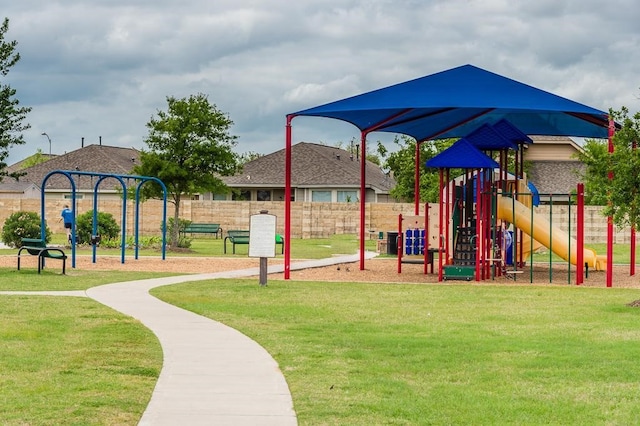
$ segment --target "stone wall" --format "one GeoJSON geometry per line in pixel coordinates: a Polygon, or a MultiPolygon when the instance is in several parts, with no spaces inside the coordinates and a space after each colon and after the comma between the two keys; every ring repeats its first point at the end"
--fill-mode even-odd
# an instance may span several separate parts
{"type": "MultiPolygon", "coordinates": [[[[359,203],[329,203],[293,202],[292,207],[291,218],[293,238],[312,238],[327,237],[334,234],[358,234],[360,220],[359,203]]],[[[204,201],[183,201],[181,205],[181,218],[196,222],[219,223],[225,231],[231,229],[249,229],[250,215],[266,210],[277,216],[277,232],[283,233],[284,217],[284,202],[204,201]]],[[[365,215],[365,231],[376,235],[380,232],[395,231],[398,226],[398,215],[413,216],[414,204],[400,203],[367,203],[365,215]]],[[[553,225],[565,231],[571,227],[571,235],[575,235],[576,208],[563,205],[554,205],[552,212],[548,206],[536,207],[536,213],[552,221],[553,225]]],[[[601,215],[602,207],[589,206],[585,207],[585,242],[606,242],[606,218],[601,215]]],[[[151,200],[141,204],[139,224],[142,236],[159,234],[162,212],[162,205],[160,201],[151,200]]],[[[18,211],[32,211],[40,214],[40,199],[0,199],[0,225],[11,214],[18,211]]],[[[59,200],[46,201],[45,217],[50,228],[56,233],[65,232],[59,216],[65,202],[59,200]]],[[[122,216],[122,203],[118,200],[105,200],[98,203],[98,210],[111,213],[120,224],[122,216]]],[[[133,202],[128,202],[126,208],[127,234],[131,234],[133,229],[135,207],[133,202]]],[[[614,241],[618,243],[628,243],[630,238],[629,229],[616,231],[614,241]]],[[[93,208],[91,200],[79,200],[76,211],[80,214],[93,208]]],[[[437,224],[438,208],[435,204],[431,210],[430,220],[437,224]]],[[[173,216],[173,205],[168,203],[167,210],[168,218],[173,216]]]]}

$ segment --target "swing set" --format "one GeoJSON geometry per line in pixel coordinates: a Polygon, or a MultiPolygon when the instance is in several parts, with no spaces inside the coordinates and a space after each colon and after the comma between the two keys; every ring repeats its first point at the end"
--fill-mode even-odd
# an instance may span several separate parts
{"type": "MultiPolygon", "coordinates": [[[[165,184],[157,178],[145,176],[62,170],[56,170],[48,173],[42,180],[41,203],[41,239],[45,238],[46,221],[45,214],[45,188],[48,181],[52,176],[61,175],[69,180],[71,188],[71,211],[75,220],[76,216],[76,208],[77,190],[74,177],[88,176],[92,179],[97,178],[96,182],[93,188],[93,213],[91,243],[92,247],[92,262],[96,264],[97,256],[97,245],[100,239],[98,232],[98,190],[101,183],[106,179],[116,179],[120,184],[122,188],[121,253],[121,263],[125,264],[127,205],[127,183],[131,180],[137,183],[135,191],[134,236],[134,256],[137,260],[139,256],[139,227],[140,205],[140,189],[146,182],[155,182],[161,186],[163,193],[163,209],[161,226],[162,240],[162,260],[166,259],[167,190],[165,184]]],[[[76,223],[74,219],[71,229],[71,252],[72,268],[76,268],[76,223]]]]}

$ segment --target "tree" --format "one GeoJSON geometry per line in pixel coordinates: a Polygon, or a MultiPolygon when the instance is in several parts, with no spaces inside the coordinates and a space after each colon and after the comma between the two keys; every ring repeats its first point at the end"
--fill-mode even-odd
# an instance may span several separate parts
{"type": "Polygon", "coordinates": [[[264,155],[253,151],[249,151],[247,152],[239,155],[238,160],[238,164],[241,166],[249,162],[257,159],[263,156],[264,155]]]}
{"type": "Polygon", "coordinates": [[[608,179],[608,172],[610,165],[610,160],[608,150],[608,141],[600,139],[587,139],[583,147],[583,151],[576,154],[576,156],[586,167],[584,172],[578,172],[579,177],[584,181],[585,187],[585,204],[592,205],[607,205],[607,193],[609,184],[608,179]]]}
{"type": "Polygon", "coordinates": [[[613,172],[613,180],[601,179],[607,194],[607,206],[603,213],[612,216],[615,224],[619,226],[633,226],[637,228],[640,223],[640,194],[638,190],[640,186],[640,151],[635,147],[640,140],[640,111],[631,117],[627,108],[623,106],[620,111],[611,110],[610,114],[615,121],[621,124],[621,128],[615,134],[613,139],[614,151],[603,163],[607,168],[613,172]]]}
{"type": "MultiPolygon", "coordinates": [[[[415,197],[414,193],[415,177],[415,155],[416,143],[415,139],[405,136],[394,138],[394,143],[399,146],[398,150],[389,154],[387,149],[379,143],[378,150],[380,156],[384,158],[383,167],[393,173],[393,176],[397,183],[390,193],[395,198],[413,202],[415,197]]],[[[420,202],[436,202],[439,198],[439,170],[425,167],[427,161],[453,144],[453,139],[424,141],[420,146],[420,202]]]]}
{"type": "MultiPolygon", "coordinates": [[[[151,118],[147,125],[149,133],[145,140],[148,149],[141,152],[139,165],[134,168],[134,174],[156,177],[166,185],[171,201],[174,205],[174,224],[179,222],[180,202],[183,197],[190,197],[194,194],[208,191],[216,193],[225,192],[229,190],[220,177],[234,174],[238,169],[239,158],[233,151],[237,137],[228,133],[234,122],[214,105],[209,103],[207,96],[202,93],[179,99],[167,97],[168,111],[158,111],[156,116],[151,118]]],[[[158,198],[162,195],[160,186],[154,183],[144,185],[144,196],[158,198]]],[[[179,227],[174,227],[170,240],[177,243],[179,227]]]]}
{"type": "Polygon", "coordinates": [[[51,158],[45,155],[39,147],[36,152],[36,153],[26,158],[21,164],[21,169],[25,169],[47,161],[51,158]]]}
{"type": "MultiPolygon", "coordinates": [[[[17,41],[5,41],[5,35],[9,28],[9,21],[6,17],[0,27],[0,75],[3,79],[0,83],[0,182],[4,176],[8,176],[6,169],[7,165],[5,161],[9,154],[9,150],[12,146],[17,145],[24,144],[24,138],[22,132],[30,128],[30,124],[23,124],[27,114],[31,111],[31,108],[23,107],[19,107],[19,100],[15,98],[16,90],[4,82],[10,70],[20,59],[19,53],[15,51],[17,45],[17,41]]],[[[15,178],[21,174],[18,172],[10,174],[15,178]]]]}

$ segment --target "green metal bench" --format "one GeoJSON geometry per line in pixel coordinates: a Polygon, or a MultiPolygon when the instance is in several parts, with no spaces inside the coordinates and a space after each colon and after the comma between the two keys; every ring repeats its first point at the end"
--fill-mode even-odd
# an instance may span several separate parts
{"type": "MultiPolygon", "coordinates": [[[[229,230],[226,237],[224,239],[224,253],[227,254],[227,239],[231,242],[234,255],[235,253],[235,244],[244,245],[248,245],[250,240],[250,231],[246,230],[229,230]]],[[[275,238],[275,242],[281,246],[281,254],[285,253],[284,252],[284,240],[281,234],[276,234],[275,238]]]]}
{"type": "Polygon", "coordinates": [[[227,239],[231,242],[233,250],[233,254],[235,254],[235,248],[236,244],[245,245],[249,245],[250,235],[250,231],[246,230],[227,230],[227,235],[224,239],[224,253],[227,254],[227,239]]]}
{"type": "Polygon", "coordinates": [[[42,269],[45,267],[45,259],[54,259],[62,261],[62,274],[65,274],[66,270],[66,262],[67,256],[62,249],[55,247],[47,247],[45,241],[41,239],[21,238],[22,246],[19,250],[17,257],[17,269],[20,270],[21,256],[26,253],[27,254],[38,257],[38,273],[40,274],[42,269]]]}
{"type": "Polygon", "coordinates": [[[218,239],[218,237],[222,238],[223,231],[220,224],[201,223],[191,223],[184,228],[180,230],[181,235],[190,234],[214,234],[218,239]]]}

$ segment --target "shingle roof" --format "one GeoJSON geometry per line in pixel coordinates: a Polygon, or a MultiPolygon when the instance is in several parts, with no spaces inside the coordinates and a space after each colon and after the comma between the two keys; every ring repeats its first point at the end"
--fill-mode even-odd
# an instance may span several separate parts
{"type": "MultiPolygon", "coordinates": [[[[342,186],[356,187],[360,185],[360,161],[345,150],[335,147],[303,142],[291,146],[292,160],[291,180],[294,187],[342,186]]],[[[285,179],[285,150],[283,149],[258,158],[245,164],[242,172],[230,177],[223,178],[226,184],[233,187],[263,186],[270,187],[284,187],[285,179]]],[[[387,193],[395,185],[395,181],[387,175],[374,163],[367,161],[366,166],[366,185],[387,193]]]]}
{"type": "MultiPolygon", "coordinates": [[[[40,187],[45,176],[52,171],[59,170],[92,172],[123,175],[130,174],[132,169],[139,161],[139,151],[131,148],[125,148],[93,144],[65,154],[54,157],[47,161],[22,170],[27,175],[20,177],[18,182],[11,178],[5,178],[0,184],[0,191],[9,191],[27,187],[32,183],[40,187]]],[[[47,180],[47,189],[69,189],[69,182],[67,178],[61,175],[54,175],[47,180]]],[[[76,189],[94,189],[95,179],[84,176],[75,178],[76,189]]],[[[113,189],[121,186],[112,179],[107,179],[100,185],[100,189],[113,189]]]]}
{"type": "Polygon", "coordinates": [[[586,165],[578,161],[537,161],[532,164],[529,176],[529,180],[535,184],[541,194],[553,193],[554,194],[568,194],[575,190],[577,185],[581,180],[576,171],[584,172],[586,165]]]}

